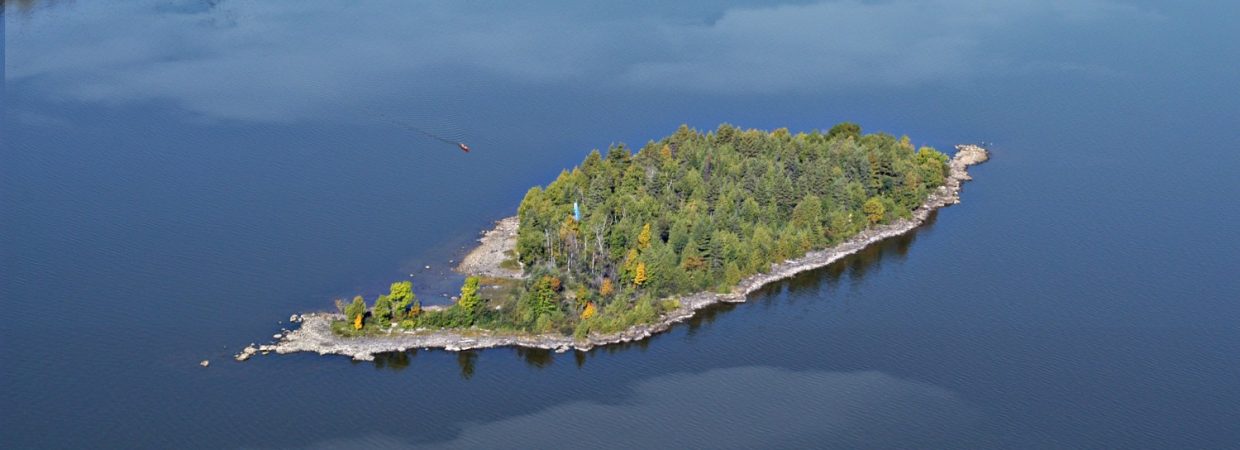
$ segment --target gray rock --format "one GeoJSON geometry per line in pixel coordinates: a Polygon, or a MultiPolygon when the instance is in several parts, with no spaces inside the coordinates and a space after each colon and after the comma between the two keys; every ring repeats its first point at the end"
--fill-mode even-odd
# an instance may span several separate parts
{"type": "Polygon", "coordinates": [[[252,344],[244,348],[241,352],[234,356],[234,359],[238,361],[246,361],[257,353],[257,348],[252,344]]]}

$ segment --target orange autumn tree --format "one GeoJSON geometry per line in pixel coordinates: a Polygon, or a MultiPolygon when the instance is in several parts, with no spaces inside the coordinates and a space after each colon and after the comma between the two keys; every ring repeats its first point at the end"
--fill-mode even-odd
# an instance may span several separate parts
{"type": "Polygon", "coordinates": [[[604,297],[610,297],[614,291],[614,287],[612,281],[608,278],[604,278],[599,289],[599,294],[604,297]]]}

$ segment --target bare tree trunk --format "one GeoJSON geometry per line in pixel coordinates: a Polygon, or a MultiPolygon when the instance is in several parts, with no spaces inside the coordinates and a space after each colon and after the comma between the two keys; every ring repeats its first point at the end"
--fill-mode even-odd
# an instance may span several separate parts
{"type": "Polygon", "coordinates": [[[544,233],[546,241],[546,245],[545,247],[553,267],[557,265],[556,262],[556,258],[552,239],[551,234],[548,229],[544,228],[544,233]]]}
{"type": "Polygon", "coordinates": [[[596,263],[599,256],[604,254],[605,252],[604,238],[606,234],[606,230],[610,222],[610,218],[607,218],[602,225],[594,228],[596,251],[592,260],[592,264],[591,268],[592,274],[596,269],[596,263]]]}

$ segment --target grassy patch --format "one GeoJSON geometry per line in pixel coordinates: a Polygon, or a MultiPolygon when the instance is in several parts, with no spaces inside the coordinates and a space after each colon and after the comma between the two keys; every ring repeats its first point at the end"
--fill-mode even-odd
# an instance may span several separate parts
{"type": "Polygon", "coordinates": [[[360,330],[354,328],[351,322],[343,320],[336,320],[331,323],[331,330],[337,335],[344,337],[355,337],[370,336],[387,335],[391,329],[387,328],[382,328],[373,322],[368,320],[360,330]]]}
{"type": "Polygon", "coordinates": [[[492,302],[501,299],[505,299],[510,297],[521,287],[522,281],[517,279],[493,277],[485,277],[480,277],[479,284],[479,296],[492,302]]]}

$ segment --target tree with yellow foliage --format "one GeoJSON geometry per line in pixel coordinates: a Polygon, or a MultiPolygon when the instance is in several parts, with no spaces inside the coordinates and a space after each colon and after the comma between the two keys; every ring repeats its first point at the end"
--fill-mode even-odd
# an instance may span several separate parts
{"type": "Polygon", "coordinates": [[[649,223],[648,223],[643,226],[640,232],[637,239],[637,248],[640,250],[644,250],[650,246],[651,234],[651,227],[649,223]]]}
{"type": "Polygon", "coordinates": [[[472,317],[477,313],[482,302],[482,300],[478,294],[480,279],[478,276],[467,277],[461,288],[459,297],[455,306],[467,315],[472,317]]]}
{"type": "Polygon", "coordinates": [[[361,315],[357,315],[354,320],[353,325],[356,331],[361,329],[363,325],[362,320],[363,322],[363,316],[361,315]]]}
{"type": "Polygon", "coordinates": [[[608,278],[604,278],[600,286],[599,290],[599,294],[604,297],[610,297],[614,292],[614,287],[612,281],[608,278]]]}
{"type": "Polygon", "coordinates": [[[871,224],[875,224],[879,222],[884,218],[886,211],[881,199],[877,197],[872,197],[863,204],[862,211],[864,213],[871,224]]]}
{"type": "Polygon", "coordinates": [[[589,302],[584,309],[580,316],[583,321],[592,317],[596,314],[597,310],[596,306],[593,302],[589,302]]]}
{"type": "Polygon", "coordinates": [[[900,138],[899,143],[900,147],[909,151],[913,151],[914,147],[911,143],[909,136],[904,135],[900,138]]]}
{"type": "Polygon", "coordinates": [[[636,249],[630,249],[627,253],[622,266],[622,273],[625,278],[631,277],[636,269],[638,253],[636,249]]]}
{"type": "Polygon", "coordinates": [[[588,287],[583,283],[576,288],[574,295],[574,306],[578,308],[584,308],[586,304],[590,302],[591,294],[588,287]]]}
{"type": "Polygon", "coordinates": [[[642,286],[648,279],[647,271],[646,266],[644,262],[639,262],[636,267],[635,273],[633,281],[636,286],[642,286]]]}

